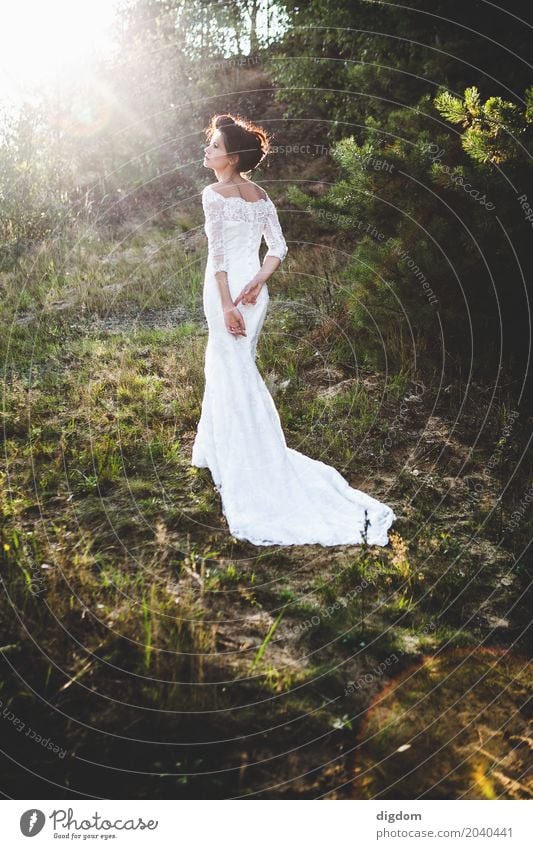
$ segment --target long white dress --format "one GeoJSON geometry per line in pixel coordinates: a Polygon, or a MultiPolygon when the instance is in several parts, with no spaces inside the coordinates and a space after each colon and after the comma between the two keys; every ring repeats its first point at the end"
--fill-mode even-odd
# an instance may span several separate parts
{"type": "Polygon", "coordinates": [[[191,466],[209,468],[222,502],[222,509],[232,536],[259,546],[317,544],[325,546],[362,543],[364,533],[369,544],[387,545],[387,530],[397,517],[391,508],[359,490],[351,487],[338,471],[287,446],[278,413],[271,395],[256,365],[256,347],[269,302],[268,285],[263,286],[255,304],[238,304],[246,326],[246,336],[230,334],[226,328],[215,271],[226,270],[232,300],[261,268],[259,249],[264,234],[269,254],[284,260],[287,249],[275,206],[270,197],[252,202],[240,197],[225,197],[208,185],[202,193],[208,249],[203,292],[203,304],[209,332],[205,355],[205,384],[201,414],[192,451],[191,466]]]}

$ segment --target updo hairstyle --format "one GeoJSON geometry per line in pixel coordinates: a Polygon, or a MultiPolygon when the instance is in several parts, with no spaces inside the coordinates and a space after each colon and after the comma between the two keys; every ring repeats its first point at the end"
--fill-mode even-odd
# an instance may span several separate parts
{"type": "Polygon", "coordinates": [[[241,174],[253,171],[266,156],[270,148],[270,139],[264,129],[241,117],[228,114],[214,115],[206,132],[208,142],[218,128],[222,134],[227,155],[238,154],[237,172],[241,174]]]}

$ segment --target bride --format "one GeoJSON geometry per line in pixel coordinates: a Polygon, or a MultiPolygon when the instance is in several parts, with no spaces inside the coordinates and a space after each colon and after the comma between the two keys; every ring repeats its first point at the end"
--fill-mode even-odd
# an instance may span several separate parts
{"type": "Polygon", "coordinates": [[[363,543],[387,545],[387,531],[397,517],[389,506],[352,487],[333,467],[287,447],[276,406],[256,365],[256,347],[269,302],[268,280],[287,255],[287,248],[274,203],[263,189],[242,175],[252,172],[270,149],[265,130],[242,118],[225,115],[214,116],[207,131],[204,165],[215,173],[216,182],[206,186],[201,194],[209,249],[203,289],[203,305],[209,331],[205,355],[205,384],[201,414],[192,451],[191,466],[209,467],[230,532],[235,538],[249,541],[258,546],[316,544],[325,546],[363,543]],[[263,235],[269,249],[261,266],[258,252],[263,235]]]}

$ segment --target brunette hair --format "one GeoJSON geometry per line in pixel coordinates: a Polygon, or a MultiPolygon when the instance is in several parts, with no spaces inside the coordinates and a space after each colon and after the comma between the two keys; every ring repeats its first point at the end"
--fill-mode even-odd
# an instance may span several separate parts
{"type": "Polygon", "coordinates": [[[210,125],[205,132],[209,142],[217,128],[222,133],[226,150],[228,155],[237,154],[238,158],[237,172],[246,173],[254,170],[265,157],[270,149],[270,139],[266,131],[261,127],[242,117],[229,114],[213,115],[210,125]]]}

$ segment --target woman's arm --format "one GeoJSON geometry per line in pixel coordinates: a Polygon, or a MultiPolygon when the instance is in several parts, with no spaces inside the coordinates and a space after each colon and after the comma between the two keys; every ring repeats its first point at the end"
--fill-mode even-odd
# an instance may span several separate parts
{"type": "Polygon", "coordinates": [[[243,317],[234,304],[230,293],[227,276],[227,258],[225,248],[223,204],[223,199],[220,194],[206,187],[202,193],[202,202],[205,215],[205,230],[209,245],[209,252],[211,257],[217,284],[220,293],[224,322],[229,333],[247,336],[243,317]]]}
{"type": "Polygon", "coordinates": [[[287,244],[282,231],[276,207],[269,197],[268,200],[268,214],[265,223],[263,234],[268,247],[268,250],[264,258],[260,271],[255,275],[254,279],[255,283],[265,283],[279,267],[284,260],[288,252],[287,244]]]}
{"type": "Polygon", "coordinates": [[[288,247],[282,231],[276,207],[269,197],[268,204],[269,210],[266,220],[263,234],[267,243],[268,250],[265,256],[261,271],[265,270],[269,277],[283,261],[288,253],[288,247]],[[270,258],[280,259],[278,263],[269,262],[270,258]]]}
{"type": "Polygon", "coordinates": [[[223,199],[220,194],[206,187],[202,194],[202,201],[205,217],[205,231],[208,239],[209,249],[223,308],[233,305],[229,289],[227,274],[227,261],[225,249],[223,207],[223,199]]]}
{"type": "Polygon", "coordinates": [[[215,272],[215,275],[221,299],[222,308],[225,310],[233,306],[233,302],[231,296],[227,279],[227,273],[224,271],[215,272]]]}

